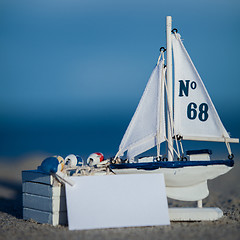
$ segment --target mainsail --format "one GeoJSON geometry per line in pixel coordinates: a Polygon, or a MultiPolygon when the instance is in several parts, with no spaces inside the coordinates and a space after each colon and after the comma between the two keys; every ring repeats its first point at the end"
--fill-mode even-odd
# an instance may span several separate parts
{"type": "Polygon", "coordinates": [[[118,155],[122,156],[124,152],[127,151],[127,156],[129,160],[140,154],[150,149],[164,141],[165,141],[166,133],[164,105],[164,73],[165,73],[163,60],[161,60],[154,69],[151,75],[139,104],[131,121],[126,131],[119,147],[118,155]]]}
{"type": "Polygon", "coordinates": [[[179,34],[176,33],[172,35],[172,39],[174,59],[174,71],[175,75],[174,96],[174,134],[182,136],[186,139],[198,140],[209,140],[214,139],[214,141],[225,141],[223,140],[230,137],[223,125],[205,87],[180,38],[179,34]]]}

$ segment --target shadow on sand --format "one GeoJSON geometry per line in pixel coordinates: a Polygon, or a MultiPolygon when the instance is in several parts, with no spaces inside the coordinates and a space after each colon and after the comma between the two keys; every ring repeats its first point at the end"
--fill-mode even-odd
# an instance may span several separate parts
{"type": "Polygon", "coordinates": [[[0,179],[0,188],[3,189],[9,190],[14,193],[11,197],[4,196],[4,198],[0,192],[0,211],[11,215],[19,219],[22,218],[22,186],[21,182],[17,181],[13,181],[0,179]]]}

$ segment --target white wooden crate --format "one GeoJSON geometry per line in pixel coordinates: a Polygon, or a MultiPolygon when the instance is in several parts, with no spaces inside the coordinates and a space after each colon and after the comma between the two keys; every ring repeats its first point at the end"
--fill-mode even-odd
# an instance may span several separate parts
{"type": "Polygon", "coordinates": [[[64,186],[59,183],[54,177],[46,173],[36,170],[22,171],[22,175],[23,205],[23,219],[32,219],[40,223],[46,223],[54,225],[60,224],[65,225],[67,224],[67,210],[66,205],[65,190],[64,186]]]}

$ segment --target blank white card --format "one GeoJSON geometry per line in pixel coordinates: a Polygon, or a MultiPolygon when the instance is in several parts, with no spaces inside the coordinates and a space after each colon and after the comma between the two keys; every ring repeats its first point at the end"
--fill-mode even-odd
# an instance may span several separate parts
{"type": "Polygon", "coordinates": [[[163,174],[129,174],[127,175],[115,175],[93,176],[78,176],[70,177],[71,180],[75,182],[75,186],[66,185],[66,196],[67,204],[68,224],[70,230],[96,229],[103,228],[128,227],[139,226],[170,225],[164,179],[163,174]]]}

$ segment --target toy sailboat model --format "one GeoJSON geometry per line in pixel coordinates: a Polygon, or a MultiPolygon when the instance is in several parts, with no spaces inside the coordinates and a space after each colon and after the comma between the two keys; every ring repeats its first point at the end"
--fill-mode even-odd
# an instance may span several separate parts
{"type": "Polygon", "coordinates": [[[178,34],[176,29],[172,30],[172,22],[171,17],[167,17],[167,63],[165,66],[164,54],[165,48],[160,48],[161,53],[157,64],[152,73],[142,97],[135,113],[127,129],[119,147],[119,150],[110,166],[111,170],[117,174],[140,173],[144,173],[149,172],[154,173],[164,173],[167,196],[174,199],[186,201],[198,201],[198,207],[202,206],[202,199],[206,198],[209,193],[207,185],[207,180],[213,179],[228,172],[234,166],[233,155],[229,143],[238,143],[240,140],[231,138],[222,123],[206,89],[201,78],[196,69],[182,42],[180,34],[178,34]],[[225,142],[229,155],[227,160],[210,160],[211,150],[206,149],[190,151],[186,151],[184,156],[182,140],[225,142]],[[137,156],[150,149],[157,146],[157,156],[136,159],[137,156]],[[168,144],[168,157],[163,157],[160,153],[160,144],[166,141],[168,144]],[[174,107],[173,104],[172,56],[172,49],[174,60],[174,107]],[[127,152],[127,161],[123,161],[119,158],[127,152]],[[167,82],[164,76],[167,71],[167,82]]]}

